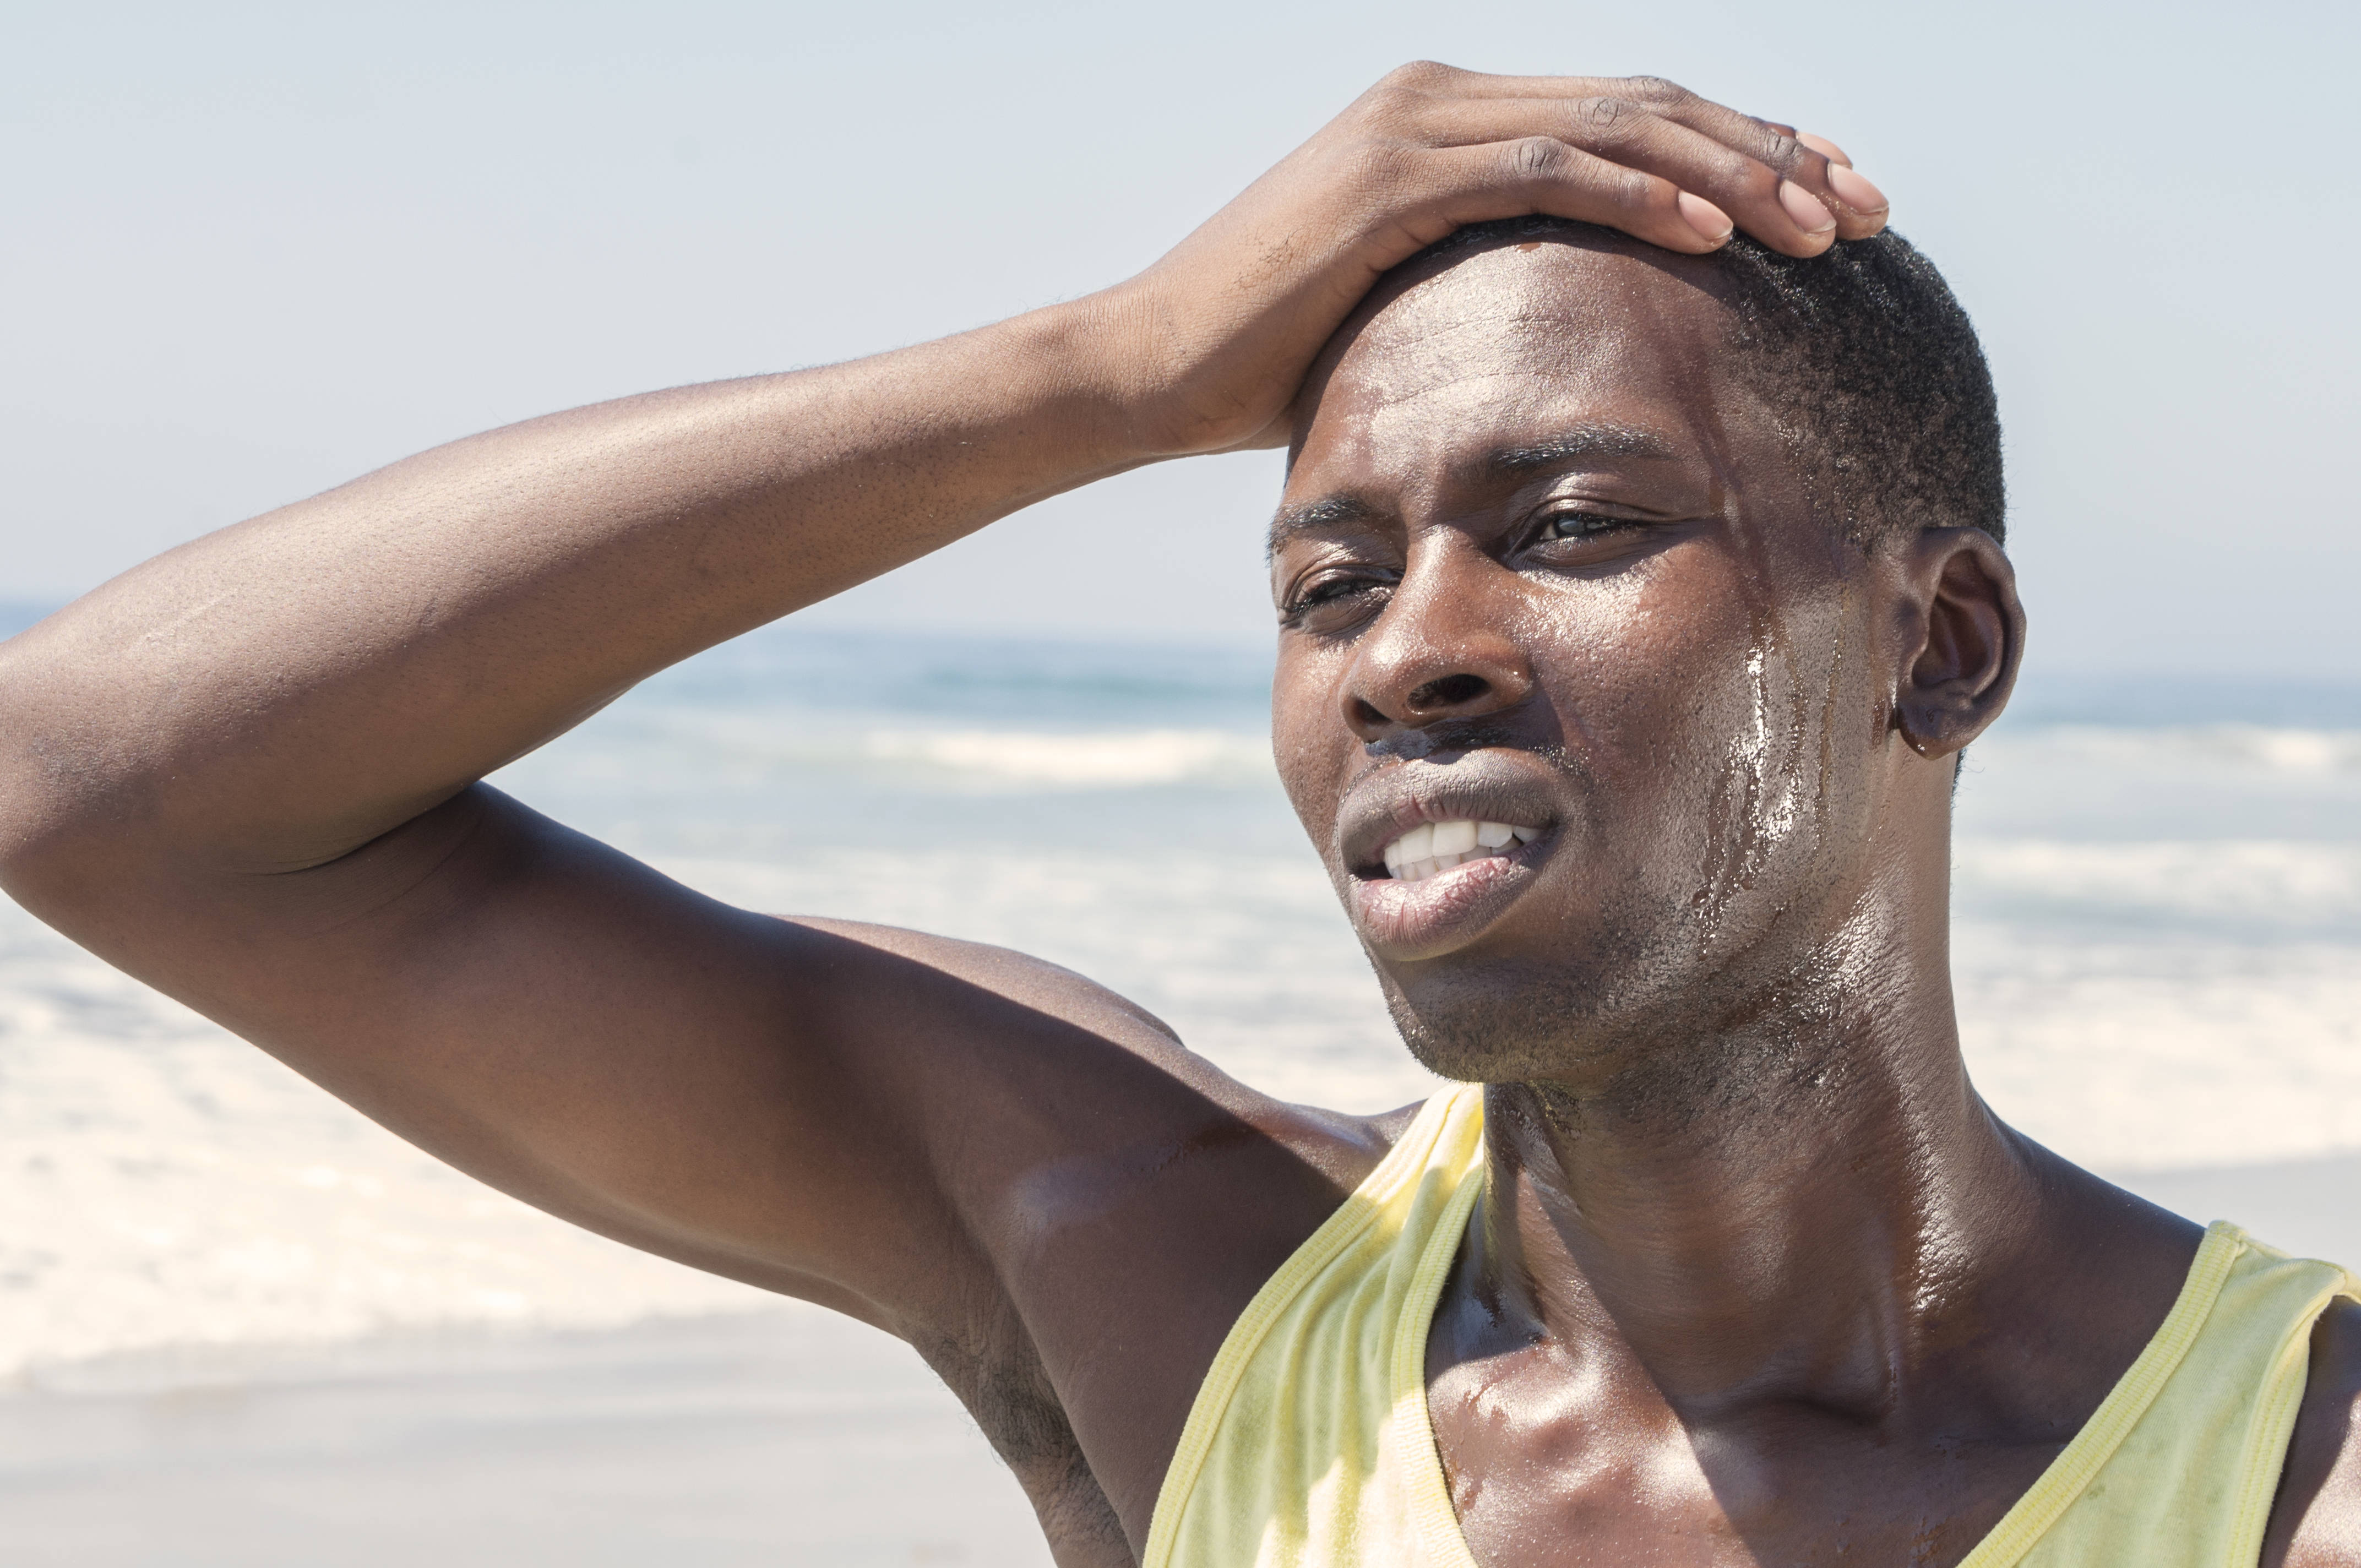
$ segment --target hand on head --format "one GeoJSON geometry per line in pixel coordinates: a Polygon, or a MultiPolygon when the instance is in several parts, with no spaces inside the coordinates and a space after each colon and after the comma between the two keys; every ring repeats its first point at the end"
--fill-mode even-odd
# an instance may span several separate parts
{"type": "Polygon", "coordinates": [[[1684,254],[1709,253],[1741,230],[1775,251],[1804,258],[1884,227],[1887,201],[1832,141],[1729,110],[1658,78],[1495,77],[1422,61],[1396,70],[1139,278],[1101,295],[1116,361],[1102,370],[1132,406],[1134,434],[1145,458],[1284,443],[1286,410],[1311,359],[1380,275],[1459,227],[1537,213],[1600,225],[1684,254]]]}

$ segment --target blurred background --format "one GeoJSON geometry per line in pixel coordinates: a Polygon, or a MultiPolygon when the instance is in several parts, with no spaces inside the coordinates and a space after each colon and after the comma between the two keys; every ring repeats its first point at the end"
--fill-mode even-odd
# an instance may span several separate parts
{"type": "MultiPolygon", "coordinates": [[[[2352,6],[1539,5],[11,5],[1,17],[0,634],[169,545],[470,431],[626,392],[856,356],[1083,293],[1139,269],[1394,64],[1421,56],[1499,71],[1650,72],[1841,142],[1978,321],[1998,377],[2033,653],[2017,707],[1973,756],[1961,800],[1957,975],[1971,1066],[2000,1111],[2056,1146],[2187,1211],[2361,1262],[2337,1199],[2361,1172],[2361,676],[2348,598],[2361,552],[2347,476],[2360,335],[2348,64],[2361,35],[2352,6]]],[[[867,1331],[610,1246],[448,1174],[254,1052],[0,905],[0,1529],[11,1563],[1045,1563],[1020,1496],[912,1356],[867,1331]]],[[[1423,1094],[1272,781],[1263,742],[1269,622],[1257,545],[1279,478],[1272,454],[1151,468],[1049,502],[916,566],[671,673],[500,781],[726,898],[927,926],[1038,950],[1138,996],[1231,1069],[1286,1094],[1365,1110],[1423,1094]]]]}

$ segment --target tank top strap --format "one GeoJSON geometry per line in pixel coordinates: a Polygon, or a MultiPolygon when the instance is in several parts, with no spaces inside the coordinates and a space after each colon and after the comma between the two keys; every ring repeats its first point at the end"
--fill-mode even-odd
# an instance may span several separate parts
{"type": "Polygon", "coordinates": [[[1261,1288],[1230,1332],[1200,1388],[1154,1511],[1142,1568],[1333,1568],[1335,1564],[1386,1563],[1390,1568],[1470,1568],[1428,1434],[1424,1436],[1423,1332],[1483,1181],[1483,1085],[1461,1085],[1431,1098],[1376,1169],[1261,1288]],[[1436,1541],[1445,1555],[1430,1559],[1409,1548],[1416,1541],[1436,1541]]]}
{"type": "MultiPolygon", "coordinates": [[[[1362,1185],[1265,1285],[1227,1336],[1197,1396],[1153,1514],[1144,1568],[1474,1568],[1435,1450],[1424,1380],[1424,1345],[1436,1302],[1483,1185],[1483,1088],[1471,1084],[1435,1096],[1362,1185]]],[[[2290,1257],[2219,1222],[2209,1228],[2165,1321],[2081,1430],[1959,1568],[2249,1568],[2256,1562],[2307,1377],[2311,1328],[2338,1296],[2361,1299],[2361,1282],[2334,1265],[2290,1257]]]]}
{"type": "Polygon", "coordinates": [[[1960,1568],[2246,1568],[2256,1563],[2308,1376],[2311,1328],[2338,1296],[2361,1298],[2361,1282],[2335,1265],[2292,1257],[2252,1240],[2233,1224],[2210,1225],[2180,1297],[2148,1345],[2056,1461],[1960,1568]]]}

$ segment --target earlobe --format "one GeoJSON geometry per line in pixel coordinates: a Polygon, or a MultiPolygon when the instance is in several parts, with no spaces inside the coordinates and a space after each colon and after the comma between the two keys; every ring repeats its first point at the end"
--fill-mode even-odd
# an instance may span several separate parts
{"type": "Polygon", "coordinates": [[[1996,542],[1980,529],[1952,528],[1927,532],[1902,547],[1897,563],[1903,576],[1894,724],[1906,743],[1930,761],[1954,755],[1990,725],[2004,707],[2021,663],[2026,624],[2010,563],[1996,542]]]}

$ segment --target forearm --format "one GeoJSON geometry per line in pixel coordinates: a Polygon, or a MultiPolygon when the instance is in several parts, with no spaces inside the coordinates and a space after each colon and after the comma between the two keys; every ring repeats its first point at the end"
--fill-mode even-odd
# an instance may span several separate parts
{"type": "Polygon", "coordinates": [[[1288,411],[1319,348],[1383,272],[1462,225],[1538,212],[1609,225],[1678,252],[1710,251],[1739,224],[1771,247],[1800,257],[1883,225],[1883,198],[1788,134],[1659,82],[1474,76],[1423,63],[1396,71],[1139,278],[1091,299],[957,338],[831,369],[664,393],[557,416],[459,443],[170,553],[0,650],[0,871],[13,889],[81,877],[95,845],[110,845],[150,879],[172,866],[264,871],[323,864],[413,817],[668,663],[925,554],[1024,504],[1158,455],[1284,441],[1288,411]]]}
{"type": "Polygon", "coordinates": [[[655,669],[924,554],[1034,500],[1135,464],[1115,404],[1093,380],[1091,336],[1104,314],[1086,305],[1037,313],[996,327],[841,367],[649,395],[537,420],[433,450],[314,499],[196,541],[117,579],[0,652],[0,855],[74,820],[105,821],[229,870],[289,870],[341,856],[568,727],[655,669]]]}

